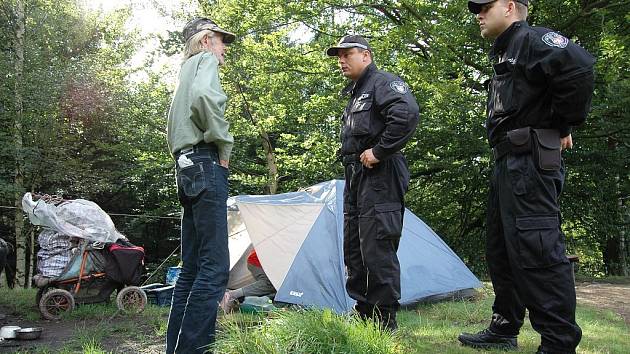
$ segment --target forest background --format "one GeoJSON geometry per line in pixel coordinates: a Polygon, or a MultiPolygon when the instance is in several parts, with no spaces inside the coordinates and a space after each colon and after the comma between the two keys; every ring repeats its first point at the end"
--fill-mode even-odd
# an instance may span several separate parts
{"type": "MultiPolygon", "coordinates": [[[[93,200],[109,213],[120,231],[133,242],[145,247],[150,266],[162,262],[179,244],[179,207],[176,195],[173,161],[168,152],[165,138],[166,114],[176,83],[182,45],[179,31],[194,14],[208,16],[239,37],[228,49],[227,64],[221,71],[222,84],[230,99],[227,114],[236,143],[231,163],[230,195],[282,193],[344,176],[335,154],[339,144],[340,116],[347,99],[338,94],[346,83],[335,60],[324,56],[325,49],[347,33],[363,34],[370,41],[378,67],[403,77],[421,106],[420,126],[405,150],[412,178],[405,205],[434,229],[476,274],[485,277],[485,208],[491,162],[484,126],[487,81],[493,72],[486,54],[492,44],[480,37],[477,22],[467,9],[465,0],[311,1],[240,0],[155,2],[134,2],[106,10],[79,0],[0,0],[0,236],[16,247],[11,262],[18,286],[29,286],[35,263],[37,231],[18,208],[26,191],[93,200]],[[159,22],[170,25],[160,32],[148,33],[142,27],[159,22]],[[137,9],[150,6],[158,16],[143,15],[137,9]]],[[[630,0],[531,0],[529,24],[553,28],[581,45],[597,58],[595,94],[587,123],[573,132],[575,147],[563,153],[568,172],[561,202],[568,252],[580,256],[580,272],[594,276],[630,274],[630,173],[630,68],[630,0]]]]}

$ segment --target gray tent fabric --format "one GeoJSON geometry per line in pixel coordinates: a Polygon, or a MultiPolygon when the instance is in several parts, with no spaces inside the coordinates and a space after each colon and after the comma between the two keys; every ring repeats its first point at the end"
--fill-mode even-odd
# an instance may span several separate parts
{"type": "MultiPolygon", "coordinates": [[[[343,260],[343,197],[344,181],[335,180],[321,183],[297,192],[258,196],[238,196],[230,199],[230,230],[237,230],[230,234],[231,267],[229,288],[234,288],[238,278],[240,285],[247,281],[244,272],[245,260],[253,246],[264,269],[277,290],[276,301],[318,308],[329,308],[339,313],[350,311],[354,303],[345,290],[345,268],[343,260]],[[250,245],[243,241],[243,237],[249,237],[250,245]]],[[[409,305],[430,297],[462,290],[480,287],[481,283],[470,271],[456,254],[421,220],[410,211],[406,210],[398,255],[401,267],[401,305],[409,305]]]]}

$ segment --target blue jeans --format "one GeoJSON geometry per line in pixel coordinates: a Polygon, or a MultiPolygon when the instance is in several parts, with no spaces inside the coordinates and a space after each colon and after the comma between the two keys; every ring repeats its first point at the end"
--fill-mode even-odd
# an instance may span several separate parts
{"type": "Polygon", "coordinates": [[[227,222],[228,170],[220,165],[216,149],[200,148],[186,155],[194,164],[185,168],[176,167],[178,196],[183,209],[181,232],[182,269],[174,289],[171,309],[168,322],[166,344],[166,353],[202,353],[208,350],[214,339],[218,305],[226,289],[229,272],[229,256],[227,222]]]}

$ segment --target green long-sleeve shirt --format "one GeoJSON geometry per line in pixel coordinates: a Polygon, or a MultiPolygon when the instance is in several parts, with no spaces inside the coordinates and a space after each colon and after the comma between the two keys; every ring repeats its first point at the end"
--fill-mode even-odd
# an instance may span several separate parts
{"type": "Polygon", "coordinates": [[[218,73],[219,67],[218,59],[210,52],[202,52],[185,61],[182,65],[179,76],[179,80],[168,115],[167,138],[170,152],[174,153],[182,149],[191,147],[203,141],[217,144],[220,160],[229,160],[233,145],[233,136],[228,132],[229,124],[225,119],[225,112],[227,97],[221,86],[218,73]]]}

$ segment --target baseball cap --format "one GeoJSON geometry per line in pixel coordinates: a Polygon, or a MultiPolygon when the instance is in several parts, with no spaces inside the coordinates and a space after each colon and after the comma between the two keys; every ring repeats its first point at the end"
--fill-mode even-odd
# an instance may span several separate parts
{"type": "Polygon", "coordinates": [[[213,21],[207,18],[194,18],[186,24],[182,32],[183,39],[185,43],[195,34],[203,30],[212,30],[212,31],[224,34],[223,41],[226,44],[232,43],[236,38],[235,34],[227,31],[221,28],[213,21]]]}
{"type": "Polygon", "coordinates": [[[342,37],[336,46],[331,46],[333,47],[328,48],[326,52],[328,56],[336,56],[339,49],[350,48],[361,48],[367,50],[372,51],[371,47],[370,47],[368,42],[362,36],[358,35],[347,35],[342,37]]]}
{"type": "MultiPolygon", "coordinates": [[[[497,1],[498,0],[469,0],[468,3],[468,10],[474,14],[477,14],[481,12],[481,7],[482,9],[483,5],[497,1]]],[[[528,6],[528,0],[514,0],[526,6],[528,6]]]]}

